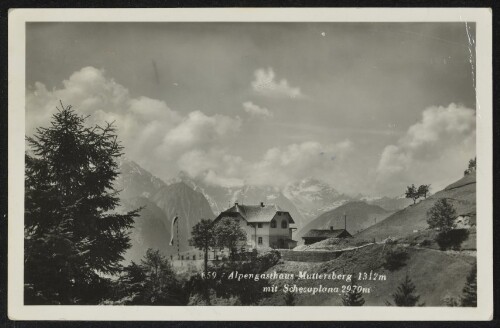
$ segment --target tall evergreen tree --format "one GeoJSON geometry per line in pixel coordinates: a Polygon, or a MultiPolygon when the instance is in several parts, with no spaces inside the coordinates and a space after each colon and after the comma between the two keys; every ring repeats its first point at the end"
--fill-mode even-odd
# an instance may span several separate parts
{"type": "Polygon", "coordinates": [[[130,247],[128,232],[139,210],[121,214],[112,212],[119,204],[118,192],[113,188],[113,182],[119,173],[117,160],[122,154],[122,147],[119,143],[113,125],[85,127],[86,118],[77,115],[70,106],[62,107],[53,117],[49,127],[38,128],[34,136],[27,138],[29,149],[25,156],[25,304],[96,304],[103,298],[110,279],[105,277],[119,272],[123,253],[130,247]]]}
{"type": "Polygon", "coordinates": [[[353,274],[350,285],[350,290],[344,294],[342,298],[342,302],[344,306],[363,306],[365,302],[363,298],[362,291],[358,290],[357,280],[353,274]]]}
{"type": "Polygon", "coordinates": [[[160,254],[159,250],[148,249],[145,256],[141,261],[141,267],[145,275],[145,282],[143,291],[141,292],[143,304],[162,305],[184,305],[188,301],[182,292],[172,267],[170,263],[166,257],[160,254]]]}
{"type": "Polygon", "coordinates": [[[285,305],[288,306],[295,306],[295,297],[293,293],[291,292],[286,292],[283,297],[285,302],[285,305]]]}
{"type": "MultiPolygon", "coordinates": [[[[416,288],[409,276],[407,272],[404,281],[398,287],[396,292],[392,295],[395,305],[398,306],[410,307],[415,306],[421,306],[425,304],[417,304],[420,298],[420,296],[415,293],[416,288]]],[[[388,301],[386,305],[392,305],[388,301]]]]}
{"type": "Polygon", "coordinates": [[[466,284],[463,289],[463,294],[461,298],[461,305],[465,307],[477,307],[477,267],[475,264],[469,273],[466,280],[466,284]]]}
{"type": "Polygon", "coordinates": [[[454,221],[457,216],[456,211],[452,204],[445,198],[439,198],[434,204],[427,212],[427,222],[430,228],[434,229],[436,228],[440,230],[441,232],[446,233],[450,231],[455,228],[455,223],[454,221]]]}

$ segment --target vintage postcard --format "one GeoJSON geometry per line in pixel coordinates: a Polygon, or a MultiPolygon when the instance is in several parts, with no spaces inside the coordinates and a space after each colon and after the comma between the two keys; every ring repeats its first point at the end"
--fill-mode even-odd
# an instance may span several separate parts
{"type": "Polygon", "coordinates": [[[16,9],[9,13],[9,217],[8,310],[10,319],[70,320],[490,320],[493,314],[492,216],[492,17],[489,9],[238,9],[16,9]]]}

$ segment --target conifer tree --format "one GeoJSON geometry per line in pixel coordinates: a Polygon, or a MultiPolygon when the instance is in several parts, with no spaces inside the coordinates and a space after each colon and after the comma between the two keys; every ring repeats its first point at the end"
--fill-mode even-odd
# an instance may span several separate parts
{"type": "Polygon", "coordinates": [[[61,107],[53,117],[49,127],[38,128],[34,136],[27,138],[28,150],[25,156],[25,304],[96,304],[103,298],[109,284],[109,278],[104,277],[118,273],[123,254],[130,246],[128,231],[138,213],[138,209],[121,215],[112,211],[119,205],[118,191],[113,188],[113,182],[119,173],[117,160],[122,154],[122,147],[119,143],[113,125],[85,127],[86,117],[78,116],[70,106],[64,107],[61,102],[61,107]]]}
{"type": "Polygon", "coordinates": [[[294,294],[290,292],[286,292],[284,296],[285,305],[290,306],[294,306],[295,304],[295,298],[294,294]]]}
{"type": "Polygon", "coordinates": [[[477,307],[477,268],[475,264],[469,273],[466,280],[466,284],[463,289],[463,294],[461,298],[461,305],[465,307],[477,307]]]}
{"type": "Polygon", "coordinates": [[[350,290],[344,294],[342,298],[342,302],[344,306],[360,306],[364,305],[365,301],[363,298],[361,290],[359,290],[357,283],[357,279],[356,279],[353,274],[350,285],[350,290]]]}
{"type": "MultiPolygon", "coordinates": [[[[395,305],[398,306],[410,307],[415,306],[423,306],[424,303],[417,304],[420,298],[420,296],[415,293],[416,288],[409,276],[407,271],[405,276],[405,280],[401,283],[396,292],[392,295],[395,305]]],[[[387,302],[387,305],[392,305],[391,303],[387,302]]]]}
{"type": "Polygon", "coordinates": [[[455,228],[455,219],[457,215],[454,207],[448,200],[444,198],[439,198],[434,204],[427,212],[427,222],[430,228],[434,229],[437,228],[440,232],[446,233],[450,231],[455,228]]]}

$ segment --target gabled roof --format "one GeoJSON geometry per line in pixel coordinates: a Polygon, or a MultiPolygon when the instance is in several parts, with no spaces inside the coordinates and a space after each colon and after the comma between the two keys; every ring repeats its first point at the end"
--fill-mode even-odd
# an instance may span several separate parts
{"type": "Polygon", "coordinates": [[[336,238],[342,234],[343,232],[347,232],[350,235],[345,229],[333,229],[335,230],[327,229],[311,229],[301,238],[336,238]]]}
{"type": "Polygon", "coordinates": [[[233,216],[236,214],[240,214],[247,222],[251,223],[266,222],[270,222],[273,218],[278,212],[288,215],[290,224],[294,222],[290,215],[288,211],[283,211],[279,206],[272,204],[262,206],[260,205],[235,205],[227,210],[220,213],[216,220],[220,217],[229,216],[233,216]]]}

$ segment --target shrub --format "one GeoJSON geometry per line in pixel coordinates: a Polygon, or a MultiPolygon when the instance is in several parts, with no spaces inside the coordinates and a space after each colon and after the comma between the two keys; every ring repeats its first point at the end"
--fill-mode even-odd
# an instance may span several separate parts
{"type": "Polygon", "coordinates": [[[386,252],[385,256],[385,260],[384,267],[391,271],[394,271],[406,265],[406,260],[407,260],[409,256],[406,250],[402,248],[398,247],[397,248],[391,249],[386,252]]]}
{"type": "Polygon", "coordinates": [[[461,305],[465,307],[477,307],[477,267],[475,263],[468,275],[466,280],[466,284],[463,289],[463,294],[461,298],[461,305]]]}
{"type": "Polygon", "coordinates": [[[423,247],[427,247],[431,245],[432,243],[432,241],[428,239],[425,239],[419,243],[419,246],[423,247]]]}
{"type": "Polygon", "coordinates": [[[460,250],[462,242],[468,238],[468,231],[465,229],[453,229],[455,230],[445,231],[441,232],[437,235],[436,240],[441,250],[453,249],[454,250],[460,250]]]}
{"type": "Polygon", "coordinates": [[[254,257],[250,256],[250,260],[246,261],[224,261],[212,269],[216,273],[214,279],[202,279],[197,276],[193,277],[190,282],[191,290],[191,297],[189,302],[193,304],[202,303],[216,305],[221,305],[225,302],[233,303],[236,298],[237,302],[233,305],[248,305],[257,304],[265,295],[262,288],[269,285],[266,279],[244,279],[239,281],[235,279],[226,279],[231,272],[237,272],[247,274],[255,274],[262,273],[278,263],[280,259],[280,252],[273,250],[268,252],[260,254],[254,257]]]}
{"type": "Polygon", "coordinates": [[[448,295],[446,295],[442,300],[445,305],[449,307],[455,307],[460,306],[460,303],[458,299],[448,295]]]}

